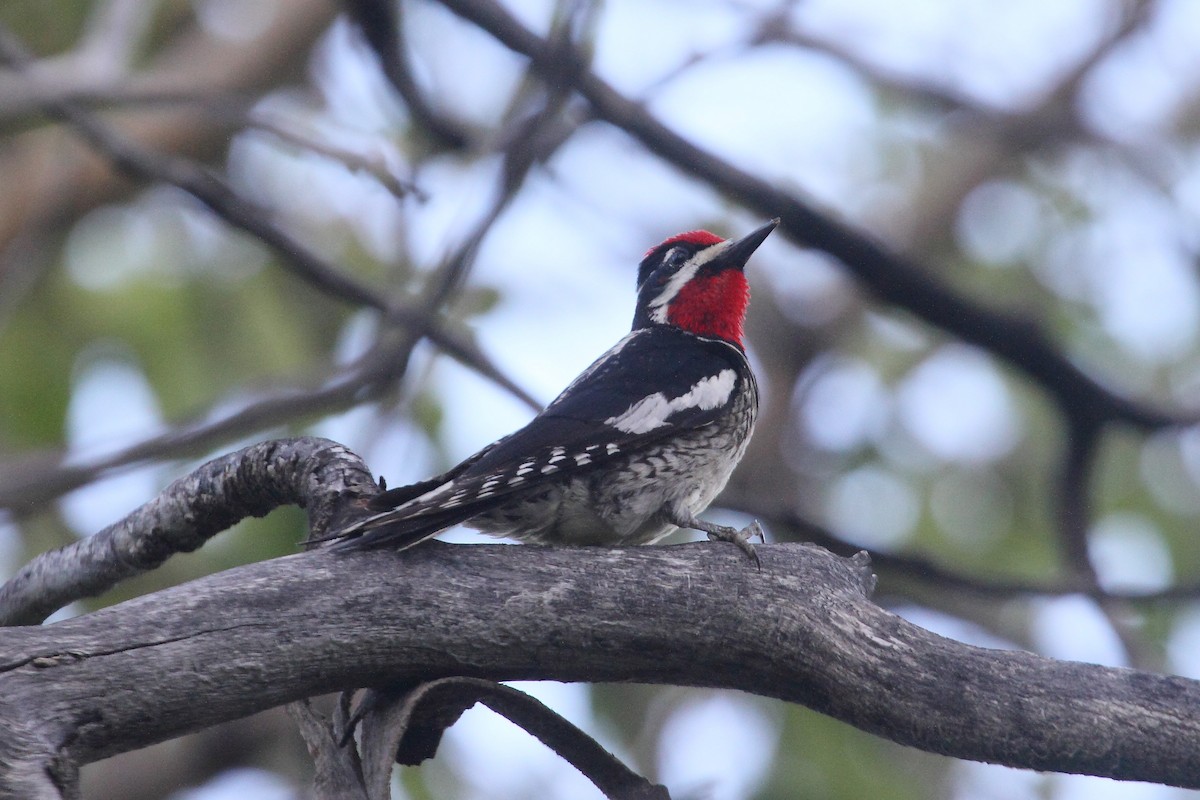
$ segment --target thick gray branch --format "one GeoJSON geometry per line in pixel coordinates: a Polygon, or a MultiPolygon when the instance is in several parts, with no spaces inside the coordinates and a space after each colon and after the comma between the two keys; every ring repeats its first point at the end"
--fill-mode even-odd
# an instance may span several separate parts
{"type": "Polygon", "coordinates": [[[282,505],[298,505],[309,510],[310,527],[320,532],[347,496],[373,493],[377,488],[361,460],[344,446],[326,439],[306,437],[261,442],[211,461],[172,483],[158,496],[118,522],[88,538],[38,556],[0,588],[0,625],[36,624],[71,601],[99,594],[131,576],[159,567],[172,554],[193,551],[208,539],[248,516],[262,516],[282,505]]]}
{"type": "Polygon", "coordinates": [[[1052,660],[1023,652],[985,650],[946,640],[886,612],[868,601],[866,565],[805,545],[760,546],[763,570],[753,569],[737,549],[713,543],[620,549],[429,545],[408,552],[306,553],[242,567],[51,626],[0,630],[0,789],[35,796],[26,780],[95,760],[301,698],[342,689],[457,675],[499,679],[623,681],[732,688],[800,703],[887,738],[937,753],[1024,767],[1200,787],[1200,683],[1175,677],[1052,660]]]}

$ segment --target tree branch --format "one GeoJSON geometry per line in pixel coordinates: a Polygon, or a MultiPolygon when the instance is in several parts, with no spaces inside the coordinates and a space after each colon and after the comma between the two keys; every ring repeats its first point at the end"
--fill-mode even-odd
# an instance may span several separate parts
{"type": "Polygon", "coordinates": [[[415,338],[411,335],[404,340],[386,336],[351,367],[333,376],[316,389],[289,387],[229,412],[191,424],[183,423],[174,429],[136,442],[116,451],[64,464],[65,455],[45,454],[0,464],[0,506],[21,509],[37,508],[109,471],[155,459],[176,458],[199,455],[232,438],[244,436],[303,417],[340,410],[378,395],[386,384],[399,380],[405,373],[415,338]]]}
{"type": "MultiPolygon", "coordinates": [[[[939,592],[955,592],[983,599],[1010,599],[1023,596],[1048,596],[1083,595],[1099,601],[1118,601],[1134,603],[1175,603],[1200,598],[1200,584],[1192,582],[1160,589],[1144,590],[1113,590],[1102,587],[1093,579],[1071,572],[1054,581],[1044,581],[988,578],[970,575],[948,568],[936,559],[918,554],[908,554],[871,549],[870,556],[873,564],[882,577],[901,582],[919,582],[939,592]]],[[[724,508],[758,517],[778,540],[815,544],[842,556],[869,549],[839,533],[835,533],[798,513],[789,511],[765,511],[745,502],[723,503],[724,508]]]]}
{"type": "Polygon", "coordinates": [[[288,713],[297,726],[314,763],[313,800],[372,800],[364,785],[362,765],[354,749],[340,746],[344,729],[349,717],[348,704],[350,693],[342,693],[331,719],[327,720],[313,708],[309,700],[305,699],[289,704],[288,713]]]}
{"type": "Polygon", "coordinates": [[[653,785],[632,771],[580,729],[530,695],[495,682],[476,678],[450,677],[422,683],[409,689],[375,691],[368,696],[372,708],[363,720],[361,739],[368,797],[387,800],[392,762],[414,765],[434,756],[444,731],[455,723],[465,711],[480,703],[521,727],[575,767],[609,798],[616,800],[670,800],[665,788],[653,785]]]}
{"type": "Polygon", "coordinates": [[[416,127],[441,147],[454,151],[465,150],[471,143],[472,137],[467,126],[436,109],[428,100],[412,72],[404,42],[404,25],[402,17],[402,4],[388,0],[345,0],[342,4],[364,40],[377,57],[381,71],[405,104],[416,127]]]}
{"type": "Polygon", "coordinates": [[[906,310],[929,323],[999,356],[1033,378],[1065,409],[1079,408],[1098,418],[1124,421],[1142,427],[1152,428],[1194,421],[1195,412],[1172,413],[1122,397],[1103,387],[1055,349],[1042,331],[1032,322],[987,308],[957,293],[930,276],[919,264],[891,251],[872,238],[812,208],[805,200],[743,170],[686,140],[650,114],[643,106],[624,96],[582,65],[579,58],[533,33],[493,0],[440,0],[447,8],[480,27],[507,47],[526,56],[542,73],[574,75],[574,87],[591,105],[596,116],[630,135],[659,157],[760,214],[781,217],[780,231],[795,243],[824,251],[841,261],[863,286],[882,299],[906,310]]]}
{"type": "Polygon", "coordinates": [[[980,649],[944,639],[883,611],[866,598],[871,578],[862,559],[841,559],[810,545],[761,546],[762,570],[749,569],[738,550],[710,543],[620,549],[430,544],[407,552],[334,553],[320,550],[241,567],[51,626],[0,630],[0,765],[0,790],[33,797],[24,781],[54,764],[75,766],[294,700],[342,689],[462,675],[485,678],[647,682],[737,689],[799,703],[895,741],[946,755],[1023,767],[1198,787],[1200,781],[1200,683],[1180,678],[1048,659],[1029,653],[980,649]]]}
{"type": "Polygon", "coordinates": [[[35,625],[69,602],[98,594],[135,575],[156,568],[173,554],[195,550],[210,538],[245,517],[263,516],[281,505],[295,504],[308,510],[311,527],[320,532],[349,497],[373,493],[377,488],[362,460],[338,443],[324,439],[307,437],[264,442],[210,461],[170,485],[158,496],[118,522],[88,538],[37,556],[0,588],[0,625],[35,625]]]}
{"type": "Polygon", "coordinates": [[[264,132],[291,146],[338,162],[349,170],[369,175],[391,194],[395,200],[402,201],[410,195],[422,203],[430,198],[413,180],[399,176],[380,153],[367,154],[323,140],[313,133],[302,132],[292,123],[274,119],[261,112],[253,111],[242,115],[247,127],[264,132]]]}
{"type": "MultiPolygon", "coordinates": [[[[404,327],[417,336],[424,336],[453,357],[497,383],[533,408],[540,407],[536,400],[510,379],[466,338],[450,331],[428,311],[393,301],[341,271],[300,242],[271,219],[267,211],[246,200],[220,177],[188,159],[143,149],[105,124],[91,112],[63,100],[47,100],[43,112],[67,123],[96,150],[109,158],[118,169],[139,178],[173,185],[193,196],[225,222],[254,236],[277,254],[283,268],[319,291],[342,301],[384,312],[389,321],[404,327]]],[[[20,72],[28,68],[29,56],[19,40],[0,25],[0,61],[20,72]]]]}

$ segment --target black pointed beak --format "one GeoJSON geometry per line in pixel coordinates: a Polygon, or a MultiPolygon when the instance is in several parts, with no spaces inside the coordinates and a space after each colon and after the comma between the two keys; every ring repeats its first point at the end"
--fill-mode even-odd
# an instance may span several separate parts
{"type": "Polygon", "coordinates": [[[765,240],[780,222],[780,218],[775,218],[743,237],[733,242],[721,252],[718,258],[729,266],[742,269],[752,254],[765,240]]]}

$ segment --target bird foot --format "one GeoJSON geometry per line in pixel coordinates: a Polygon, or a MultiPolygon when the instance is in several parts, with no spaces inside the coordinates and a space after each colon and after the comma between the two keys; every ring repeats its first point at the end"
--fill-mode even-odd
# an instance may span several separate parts
{"type": "Polygon", "coordinates": [[[761,570],[761,560],[751,540],[757,537],[760,541],[765,543],[765,538],[763,530],[759,522],[756,520],[740,530],[732,527],[722,526],[715,527],[711,530],[706,531],[708,538],[712,541],[726,541],[734,544],[755,562],[756,566],[761,570]]]}

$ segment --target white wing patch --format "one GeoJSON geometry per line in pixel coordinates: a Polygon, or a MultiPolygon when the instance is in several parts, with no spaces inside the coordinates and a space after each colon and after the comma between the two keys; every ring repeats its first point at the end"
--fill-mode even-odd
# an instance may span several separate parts
{"type": "Polygon", "coordinates": [[[685,394],[670,400],[661,392],[650,395],[636,402],[621,414],[608,419],[604,422],[628,434],[642,434],[667,424],[669,417],[679,411],[692,408],[710,410],[719,407],[728,401],[734,388],[736,373],[731,369],[726,369],[715,375],[704,378],[693,385],[685,394]]]}

